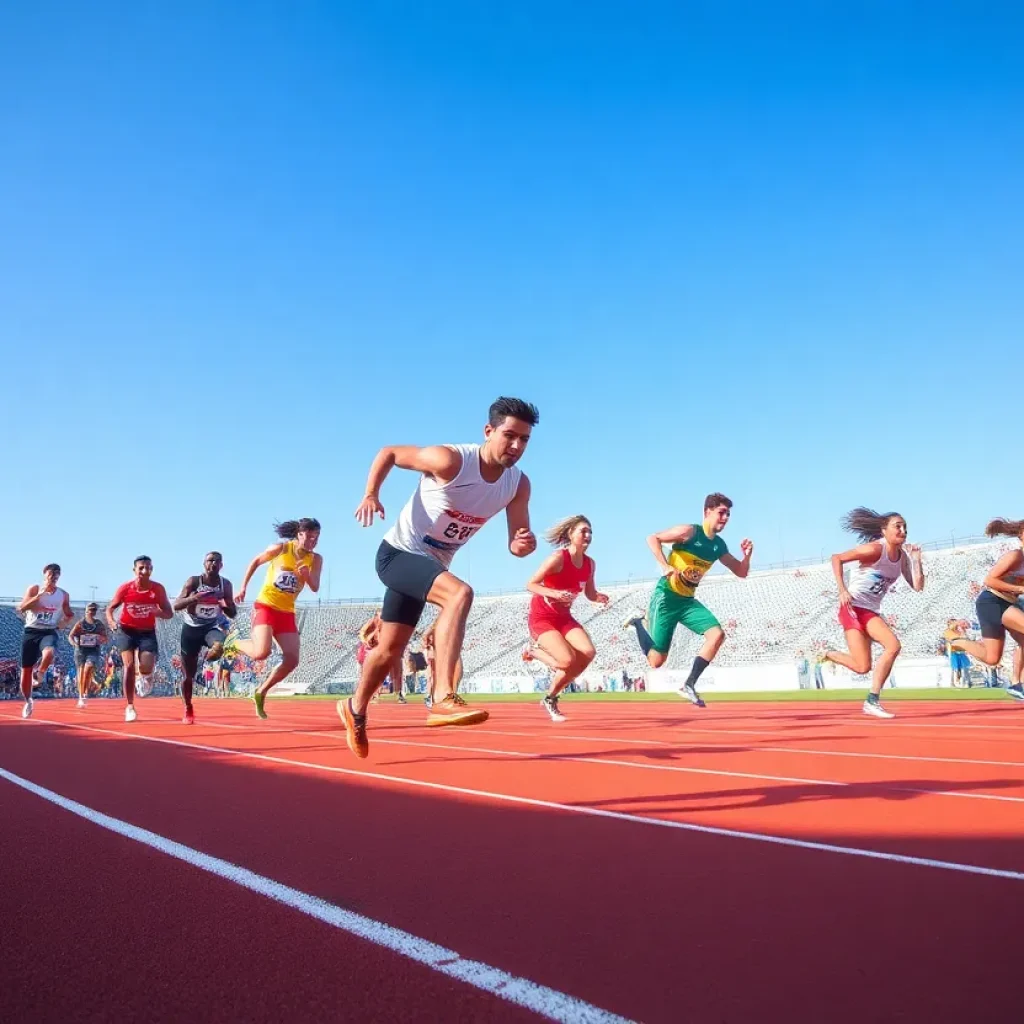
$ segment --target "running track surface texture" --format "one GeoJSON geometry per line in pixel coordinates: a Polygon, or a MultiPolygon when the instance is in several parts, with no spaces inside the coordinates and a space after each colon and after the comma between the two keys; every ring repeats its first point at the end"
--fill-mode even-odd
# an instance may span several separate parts
{"type": "Polygon", "coordinates": [[[35,717],[22,722],[19,702],[0,704],[0,844],[6,876],[0,892],[4,952],[0,966],[3,1018],[14,1021],[520,1020],[694,1022],[1020,1021],[1017,968],[1024,921],[1024,713],[1011,703],[902,703],[893,722],[865,718],[857,705],[566,703],[569,721],[555,726],[536,705],[493,704],[489,722],[473,728],[428,729],[421,704],[372,706],[369,759],[359,762],[347,751],[332,702],[270,699],[265,723],[242,700],[197,701],[197,725],[182,726],[177,701],[140,700],[138,722],[126,725],[121,702],[37,702],[35,717]]]}

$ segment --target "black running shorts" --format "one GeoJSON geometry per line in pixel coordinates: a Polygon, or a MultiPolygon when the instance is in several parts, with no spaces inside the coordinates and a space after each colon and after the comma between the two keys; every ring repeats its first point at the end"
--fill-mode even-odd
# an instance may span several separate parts
{"type": "Polygon", "coordinates": [[[385,541],[381,543],[376,556],[376,569],[379,578],[386,588],[381,615],[382,621],[407,625],[413,627],[417,625],[426,603],[426,599],[437,577],[447,571],[441,564],[429,557],[396,549],[385,541]]]}
{"type": "Polygon", "coordinates": [[[23,636],[21,652],[21,668],[32,668],[40,658],[44,649],[56,647],[57,634],[55,630],[26,628],[23,636]]]}

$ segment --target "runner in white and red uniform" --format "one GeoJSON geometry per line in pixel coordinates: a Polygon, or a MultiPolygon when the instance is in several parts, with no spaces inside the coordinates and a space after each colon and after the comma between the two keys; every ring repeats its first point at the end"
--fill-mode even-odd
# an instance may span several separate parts
{"type": "Polygon", "coordinates": [[[372,464],[364,497],[356,511],[356,520],[366,527],[385,512],[379,501],[380,487],[393,466],[421,473],[419,485],[379,547],[376,562],[378,576],[386,587],[378,645],[368,652],[355,696],[338,701],[337,710],[345,725],[348,746],[359,757],[367,757],[366,712],[370,701],[396,660],[400,659],[428,602],[440,607],[436,628],[436,690],[427,725],[468,725],[486,720],[487,711],[470,709],[455,691],[453,681],[462,646],[473,595],[472,589],[448,570],[455,554],[490,519],[505,509],[510,553],[522,558],[536,550],[536,539],[529,527],[530,482],[515,465],[524,452],[539,415],[535,407],[519,399],[500,398],[491,405],[483,445],[399,446],[382,448],[372,464]]]}
{"type": "Polygon", "coordinates": [[[556,523],[544,537],[559,549],[543,562],[526,587],[532,595],[528,616],[529,631],[534,644],[524,652],[524,660],[539,659],[552,670],[549,689],[541,704],[554,722],[565,721],[558,704],[560,693],[588,667],[595,655],[594,646],[586,630],[572,615],[572,604],[581,593],[591,601],[604,605],[608,603],[607,595],[596,592],[594,584],[595,564],[585,553],[592,541],[592,527],[586,516],[576,515],[556,523]]]}
{"type": "Polygon", "coordinates": [[[22,718],[30,718],[33,710],[33,684],[38,685],[53,662],[59,629],[73,618],[68,593],[56,585],[61,573],[60,565],[52,562],[43,568],[43,584],[29,586],[16,609],[26,617],[21,652],[21,689],[24,700],[22,718]],[[39,669],[34,669],[38,661],[39,669]]]}
{"type": "Polygon", "coordinates": [[[895,717],[881,705],[879,696],[901,649],[899,640],[880,614],[882,598],[902,576],[915,591],[923,590],[924,578],[920,547],[906,544],[907,526],[905,519],[897,513],[880,514],[859,506],[842,519],[844,527],[859,536],[864,543],[853,549],[832,556],[832,565],[839,591],[839,621],[845,632],[849,654],[826,650],[819,659],[841,665],[858,674],[865,674],[872,670],[872,642],[882,645],[883,651],[875,663],[870,690],[863,706],[864,713],[879,718],[895,717]],[[843,566],[849,563],[856,563],[848,584],[844,579],[843,566]]]}
{"type": "Polygon", "coordinates": [[[156,618],[171,619],[173,611],[164,587],[151,579],[153,561],[147,556],[140,556],[134,560],[135,578],[119,586],[106,610],[106,617],[122,659],[124,688],[126,701],[125,722],[135,722],[137,715],[134,706],[136,687],[136,653],[139,670],[144,677],[152,673],[158,654],[156,631],[156,618]],[[115,620],[114,611],[121,608],[120,620],[115,620]]]}

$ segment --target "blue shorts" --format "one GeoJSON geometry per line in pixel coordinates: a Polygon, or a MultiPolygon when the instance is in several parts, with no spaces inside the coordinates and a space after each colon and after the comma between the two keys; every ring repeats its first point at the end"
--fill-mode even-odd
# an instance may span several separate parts
{"type": "Polygon", "coordinates": [[[964,652],[955,651],[950,653],[949,658],[952,671],[964,671],[969,670],[970,662],[969,656],[964,652]]]}

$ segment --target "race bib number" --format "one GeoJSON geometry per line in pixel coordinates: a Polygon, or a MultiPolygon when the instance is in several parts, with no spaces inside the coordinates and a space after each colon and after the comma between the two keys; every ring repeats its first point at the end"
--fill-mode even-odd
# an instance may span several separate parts
{"type": "Polygon", "coordinates": [[[194,609],[194,613],[197,618],[205,620],[215,620],[219,611],[219,605],[203,604],[197,604],[194,609]]]}
{"type": "Polygon", "coordinates": [[[446,551],[455,551],[467,542],[485,523],[487,519],[454,510],[443,512],[423,540],[427,546],[446,551]]]}
{"type": "Polygon", "coordinates": [[[298,589],[298,579],[294,571],[281,569],[277,572],[272,585],[278,590],[285,593],[292,594],[297,593],[298,589]]]}
{"type": "Polygon", "coordinates": [[[874,595],[884,595],[889,587],[889,581],[883,576],[875,573],[872,577],[872,583],[868,588],[868,592],[874,595]]]}
{"type": "Polygon", "coordinates": [[[56,615],[56,611],[53,609],[46,609],[35,613],[35,621],[36,625],[50,625],[54,623],[56,615]]]}
{"type": "Polygon", "coordinates": [[[134,618],[145,618],[153,616],[155,614],[157,606],[153,604],[142,604],[132,603],[126,605],[129,615],[134,618]]]}
{"type": "Polygon", "coordinates": [[[99,639],[98,633],[84,633],[84,632],[79,635],[79,646],[84,647],[93,647],[97,646],[99,639]]]}

